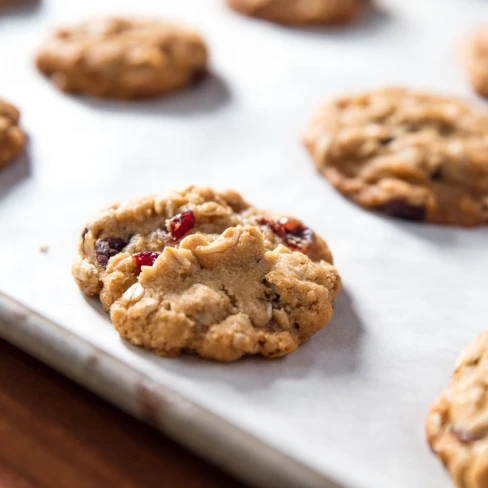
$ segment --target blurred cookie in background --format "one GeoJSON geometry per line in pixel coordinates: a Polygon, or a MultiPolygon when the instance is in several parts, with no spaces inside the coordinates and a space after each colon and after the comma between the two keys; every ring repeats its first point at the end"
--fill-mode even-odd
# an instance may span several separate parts
{"type": "Polygon", "coordinates": [[[81,93],[99,97],[129,99],[155,97],[182,89],[201,80],[206,72],[208,53],[205,43],[200,35],[194,31],[180,25],[158,20],[120,18],[114,17],[88,20],[76,26],[55,31],[47,41],[43,44],[36,57],[36,65],[60,90],[72,93],[81,93]]]}
{"type": "Polygon", "coordinates": [[[339,192],[362,207],[402,219],[468,227],[488,224],[488,111],[482,110],[455,98],[401,88],[387,88],[356,95],[342,97],[327,102],[316,109],[304,134],[304,143],[318,170],[339,192]]]}
{"type": "Polygon", "coordinates": [[[487,384],[488,364],[488,332],[484,332],[470,345],[463,352],[457,362],[455,370],[451,377],[448,388],[438,397],[432,405],[427,418],[426,427],[427,440],[432,450],[448,470],[456,486],[460,488],[485,488],[488,484],[488,460],[487,456],[488,448],[488,388],[487,384]]]}
{"type": "Polygon", "coordinates": [[[465,40],[462,51],[463,55],[463,61],[467,71],[473,89],[480,95],[488,98],[488,26],[468,36],[465,40]]]}
{"type": "Polygon", "coordinates": [[[364,8],[370,2],[367,0],[226,0],[228,6],[236,11],[246,15],[259,18],[273,22],[292,25],[323,24],[328,24],[347,23],[357,18],[364,8]]]}
{"type": "Polygon", "coordinates": [[[19,126],[20,113],[16,107],[4,100],[0,99],[0,168],[6,165],[18,156],[22,151],[26,142],[25,134],[19,126]]]}

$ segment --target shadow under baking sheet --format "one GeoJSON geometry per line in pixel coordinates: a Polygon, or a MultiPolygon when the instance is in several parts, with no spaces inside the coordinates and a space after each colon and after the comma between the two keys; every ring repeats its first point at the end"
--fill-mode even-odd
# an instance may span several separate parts
{"type": "Polygon", "coordinates": [[[216,111],[224,107],[229,101],[231,97],[231,92],[227,83],[222,77],[210,72],[206,77],[193,86],[181,91],[169,94],[161,97],[134,101],[125,101],[79,96],[72,97],[77,101],[97,110],[113,112],[120,114],[126,113],[130,115],[169,116],[181,117],[208,113],[216,111]]]}

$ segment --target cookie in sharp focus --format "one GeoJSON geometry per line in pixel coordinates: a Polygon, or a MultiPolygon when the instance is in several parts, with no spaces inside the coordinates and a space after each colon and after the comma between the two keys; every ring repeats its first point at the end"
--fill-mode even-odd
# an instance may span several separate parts
{"type": "Polygon", "coordinates": [[[208,188],[190,187],[163,197],[150,197],[121,205],[114,205],[103,212],[83,230],[79,248],[79,257],[73,268],[74,279],[85,294],[99,297],[104,309],[108,311],[115,329],[130,342],[165,356],[176,356],[184,352],[194,353],[204,358],[226,362],[233,361],[244,355],[258,354],[271,358],[282,356],[291,352],[325,326],[332,316],[332,306],[340,287],[340,279],[332,261],[332,256],[325,242],[309,228],[294,218],[280,216],[254,208],[234,191],[214,191],[208,188]]]}
{"type": "Polygon", "coordinates": [[[4,100],[0,99],[0,168],[6,165],[12,161],[23,151],[26,141],[25,134],[19,126],[20,113],[16,107],[4,100]]]}
{"type": "Polygon", "coordinates": [[[473,89],[480,95],[488,98],[488,27],[479,30],[473,34],[467,37],[464,43],[462,52],[464,64],[468,74],[473,89]]]}
{"type": "Polygon", "coordinates": [[[278,23],[293,25],[346,23],[356,19],[370,1],[367,0],[226,0],[229,7],[242,14],[278,23]]]}
{"type": "Polygon", "coordinates": [[[185,88],[200,80],[206,71],[208,54],[206,46],[201,36],[194,31],[180,25],[158,20],[119,18],[91,19],[76,26],[57,30],[47,39],[38,52],[36,62],[38,69],[44,74],[62,91],[87,94],[92,96],[125,99],[154,97],[185,88]]]}
{"type": "Polygon", "coordinates": [[[488,332],[484,332],[463,352],[457,363],[448,387],[433,404],[428,415],[426,426],[427,439],[431,448],[448,470],[456,486],[460,488],[486,488],[488,484],[488,332]]]}
{"type": "Polygon", "coordinates": [[[389,88],[370,92],[360,95],[339,98],[318,107],[304,134],[304,142],[318,170],[336,189],[362,207],[403,219],[460,226],[479,226],[488,223],[488,112],[474,107],[457,99],[400,88],[389,88]]]}

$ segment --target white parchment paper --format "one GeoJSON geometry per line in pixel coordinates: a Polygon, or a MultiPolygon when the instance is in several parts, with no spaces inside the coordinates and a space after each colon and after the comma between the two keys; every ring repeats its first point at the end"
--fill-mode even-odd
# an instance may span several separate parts
{"type": "Polygon", "coordinates": [[[446,384],[455,358],[463,346],[488,326],[487,278],[488,274],[488,229],[468,230],[406,223],[365,212],[340,197],[316,172],[298,141],[312,108],[324,98],[393,83],[470,97],[481,106],[485,103],[472,97],[456,55],[458,40],[467,31],[488,20],[488,3],[484,0],[386,0],[360,24],[341,29],[290,29],[242,18],[228,11],[219,0],[86,0],[82,1],[50,0],[27,2],[24,9],[12,7],[0,14],[0,95],[16,103],[22,111],[22,123],[30,139],[27,156],[0,172],[0,289],[141,371],[148,373],[294,457],[351,487],[378,488],[450,487],[447,476],[424,442],[423,424],[430,402],[446,384]],[[298,216],[330,242],[345,287],[336,304],[334,317],[327,328],[289,357],[271,362],[253,358],[224,366],[191,358],[162,359],[123,343],[95,302],[82,297],[69,274],[81,227],[98,209],[112,202],[183,187],[190,183],[236,188],[254,205],[298,216]],[[183,19],[203,32],[211,50],[214,76],[197,89],[165,99],[139,103],[121,103],[72,97],[60,94],[35,72],[30,59],[51,25],[78,20],[94,13],[127,13],[183,19]],[[39,253],[39,245],[49,245],[48,254],[39,253]]]}

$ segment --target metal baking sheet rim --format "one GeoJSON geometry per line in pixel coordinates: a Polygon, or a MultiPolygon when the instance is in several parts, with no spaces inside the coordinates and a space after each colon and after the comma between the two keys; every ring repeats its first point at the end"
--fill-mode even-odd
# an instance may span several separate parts
{"type": "Polygon", "coordinates": [[[132,415],[155,427],[203,457],[208,459],[245,482],[261,488],[318,488],[346,488],[276,449],[150,377],[135,370],[61,326],[26,307],[17,301],[0,292],[0,336],[55,369],[132,415]]]}

